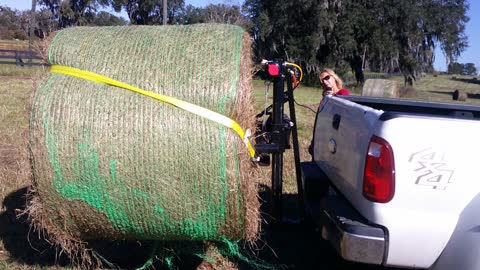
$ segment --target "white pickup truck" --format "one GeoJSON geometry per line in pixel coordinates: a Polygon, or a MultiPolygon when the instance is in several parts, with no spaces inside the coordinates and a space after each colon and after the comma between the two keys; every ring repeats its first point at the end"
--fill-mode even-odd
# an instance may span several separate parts
{"type": "Polygon", "coordinates": [[[313,162],[302,162],[303,180],[306,208],[312,219],[321,229],[322,237],[330,242],[345,260],[389,266],[409,268],[480,270],[480,110],[478,106],[356,96],[341,97],[325,96],[319,108],[315,124],[313,140],[313,162]]]}

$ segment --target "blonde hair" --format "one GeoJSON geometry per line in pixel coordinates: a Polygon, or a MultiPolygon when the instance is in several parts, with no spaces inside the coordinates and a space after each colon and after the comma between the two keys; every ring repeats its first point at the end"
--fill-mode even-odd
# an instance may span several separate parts
{"type": "MultiPolygon", "coordinates": [[[[335,79],[338,89],[342,89],[343,87],[343,82],[341,78],[335,73],[333,69],[328,68],[324,68],[319,74],[319,78],[322,73],[327,73],[335,79]]],[[[323,83],[320,79],[320,83],[323,87],[323,83]]]]}

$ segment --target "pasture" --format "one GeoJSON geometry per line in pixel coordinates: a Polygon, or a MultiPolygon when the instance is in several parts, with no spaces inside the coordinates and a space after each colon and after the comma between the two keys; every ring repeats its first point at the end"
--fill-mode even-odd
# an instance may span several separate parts
{"type": "MultiPolygon", "coordinates": [[[[25,216],[20,215],[25,206],[25,194],[31,180],[28,147],[29,106],[35,83],[48,71],[41,67],[19,67],[11,65],[0,65],[0,247],[0,269],[72,269],[70,261],[61,254],[28,225],[25,216]]],[[[292,269],[336,269],[340,267],[354,269],[382,269],[372,266],[356,266],[339,260],[325,241],[321,241],[318,232],[313,230],[284,228],[271,229],[268,225],[264,225],[264,229],[254,254],[264,261],[275,266],[282,266],[292,269]]],[[[469,77],[453,77],[449,75],[441,75],[437,76],[427,75],[414,84],[415,94],[411,98],[434,101],[452,102],[452,92],[456,89],[467,91],[468,97],[466,103],[480,105],[480,81],[469,77]]],[[[301,106],[296,105],[297,125],[302,162],[310,159],[307,149],[310,143],[315,116],[314,111],[318,106],[321,96],[321,89],[300,86],[295,91],[295,99],[301,106]]],[[[292,151],[288,149],[285,155],[284,186],[284,211],[287,217],[295,219],[298,213],[296,206],[296,186],[292,151]]],[[[267,107],[272,101],[271,96],[265,98],[265,90],[264,81],[254,81],[256,105],[259,113],[267,102],[267,107]]],[[[268,212],[268,205],[270,178],[270,167],[262,167],[262,182],[260,196],[265,199],[263,212],[268,212]]],[[[120,249],[112,250],[120,258],[131,257],[131,250],[120,249]]],[[[360,88],[349,84],[348,88],[355,94],[361,94],[360,88]]],[[[239,263],[239,269],[249,269],[249,266],[239,263]]],[[[183,262],[185,269],[192,269],[191,264],[183,262]]],[[[140,255],[137,259],[140,263],[145,258],[140,255]]],[[[393,78],[402,82],[404,78],[393,78]]],[[[271,95],[273,86],[269,86],[271,95]]]]}

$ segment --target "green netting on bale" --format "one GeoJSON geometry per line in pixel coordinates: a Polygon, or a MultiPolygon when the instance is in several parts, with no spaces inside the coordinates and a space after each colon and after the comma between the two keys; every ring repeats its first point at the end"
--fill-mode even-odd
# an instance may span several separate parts
{"type": "MultiPolygon", "coordinates": [[[[62,231],[68,235],[81,238],[185,240],[253,239],[258,231],[258,203],[255,190],[255,180],[248,166],[248,154],[245,146],[236,133],[216,123],[153,99],[118,88],[59,74],[51,74],[47,81],[36,89],[31,115],[30,136],[35,189],[41,205],[39,211],[52,231],[62,231]]],[[[240,27],[228,25],[195,25],[191,26],[82,27],[63,30],[56,34],[49,48],[49,63],[77,68],[106,76],[146,90],[174,97],[215,111],[233,119],[240,117],[250,119],[253,106],[250,97],[250,49],[248,37],[240,27]]],[[[243,126],[252,124],[247,121],[237,121],[243,126]]]]}

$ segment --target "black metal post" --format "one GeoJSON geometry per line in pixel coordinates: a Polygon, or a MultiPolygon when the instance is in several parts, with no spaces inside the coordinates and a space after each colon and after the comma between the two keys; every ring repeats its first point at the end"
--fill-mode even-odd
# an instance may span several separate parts
{"type": "Polygon", "coordinates": [[[272,213],[276,222],[281,222],[282,214],[282,194],[283,186],[282,188],[283,168],[283,154],[285,147],[283,135],[284,135],[283,117],[285,97],[284,90],[284,81],[285,77],[284,72],[284,68],[280,63],[280,74],[274,78],[273,109],[273,116],[272,135],[274,143],[278,144],[279,150],[272,154],[272,193],[273,198],[272,213]]]}
{"type": "Polygon", "coordinates": [[[303,187],[302,182],[302,177],[300,163],[299,145],[298,141],[297,126],[293,92],[292,80],[291,76],[287,76],[287,97],[289,104],[290,120],[294,125],[292,128],[292,141],[293,145],[294,157],[296,176],[298,197],[299,217],[300,221],[303,221],[305,216],[304,195],[303,187]]]}

